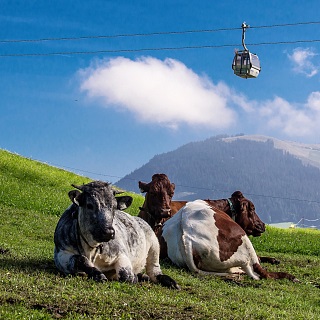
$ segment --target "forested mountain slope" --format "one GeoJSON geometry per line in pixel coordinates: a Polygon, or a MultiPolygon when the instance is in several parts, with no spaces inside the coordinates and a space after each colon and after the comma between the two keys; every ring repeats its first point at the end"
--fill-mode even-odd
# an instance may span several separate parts
{"type": "Polygon", "coordinates": [[[302,218],[311,220],[320,218],[320,203],[319,194],[320,170],[314,166],[302,161],[284,149],[276,148],[272,138],[257,141],[250,139],[221,136],[216,136],[200,142],[189,143],[173,151],[155,156],[149,162],[117,182],[116,185],[127,190],[138,192],[138,180],[149,182],[154,173],[166,173],[170,180],[176,184],[176,190],[174,199],[182,199],[191,200],[199,198],[207,198],[216,199],[229,197],[236,190],[241,190],[245,196],[253,201],[260,216],[266,223],[288,221],[297,222],[302,218]]]}

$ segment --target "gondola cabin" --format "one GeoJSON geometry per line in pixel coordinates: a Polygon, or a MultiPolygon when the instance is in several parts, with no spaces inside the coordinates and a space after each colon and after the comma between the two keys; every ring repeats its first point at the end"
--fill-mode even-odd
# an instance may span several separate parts
{"type": "Polygon", "coordinates": [[[235,54],[234,59],[232,65],[232,69],[234,70],[234,74],[242,78],[256,78],[259,74],[261,70],[260,63],[259,59],[257,55],[249,52],[249,50],[244,50],[242,51],[237,51],[235,54]]]}

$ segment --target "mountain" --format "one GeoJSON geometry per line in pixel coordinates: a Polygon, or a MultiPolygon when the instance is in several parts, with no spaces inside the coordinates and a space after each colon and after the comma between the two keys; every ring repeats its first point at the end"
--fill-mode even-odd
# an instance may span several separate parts
{"type": "Polygon", "coordinates": [[[239,190],[255,203],[257,213],[265,223],[276,223],[290,221],[294,223],[302,223],[306,225],[320,225],[320,201],[319,197],[320,165],[320,145],[312,145],[280,140],[264,136],[249,136],[241,135],[231,137],[227,136],[217,136],[198,142],[191,142],[173,151],[155,156],[146,164],[124,177],[115,184],[119,187],[130,191],[139,192],[138,185],[139,180],[149,182],[154,173],[165,173],[176,186],[174,199],[189,200],[208,198],[212,199],[229,198],[234,191],[239,190]]]}
{"type": "Polygon", "coordinates": [[[275,148],[282,150],[291,154],[301,160],[305,164],[309,164],[318,168],[320,168],[320,144],[304,144],[296,142],[279,140],[279,139],[258,135],[242,135],[244,136],[239,136],[224,138],[223,141],[228,142],[234,141],[240,139],[252,141],[262,142],[273,141],[275,148]]]}

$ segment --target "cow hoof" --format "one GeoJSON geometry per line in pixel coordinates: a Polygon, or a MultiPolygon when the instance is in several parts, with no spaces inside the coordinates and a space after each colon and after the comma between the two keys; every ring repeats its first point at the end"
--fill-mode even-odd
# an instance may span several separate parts
{"type": "Polygon", "coordinates": [[[279,265],[280,264],[280,260],[278,260],[274,258],[271,262],[272,265],[279,265]]]}
{"type": "Polygon", "coordinates": [[[138,276],[132,273],[131,269],[127,267],[125,268],[120,268],[118,275],[118,279],[120,282],[137,283],[138,281],[138,276]]]}
{"type": "Polygon", "coordinates": [[[148,275],[140,273],[138,273],[137,276],[138,282],[146,282],[150,281],[150,277],[148,275]]]}
{"type": "Polygon", "coordinates": [[[95,274],[93,277],[94,280],[98,282],[101,282],[108,281],[107,277],[102,273],[98,274],[95,274]]]}
{"type": "Polygon", "coordinates": [[[181,290],[180,286],[177,284],[175,280],[174,280],[170,277],[166,275],[161,274],[156,277],[159,282],[162,286],[167,287],[171,289],[181,290]]]}
{"type": "Polygon", "coordinates": [[[280,264],[280,260],[277,259],[272,257],[259,257],[261,263],[269,263],[273,265],[278,265],[280,264]]]}

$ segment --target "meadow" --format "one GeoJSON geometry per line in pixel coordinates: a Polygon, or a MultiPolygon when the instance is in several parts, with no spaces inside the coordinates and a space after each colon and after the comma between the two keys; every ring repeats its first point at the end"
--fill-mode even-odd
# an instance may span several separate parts
{"type": "MultiPolygon", "coordinates": [[[[268,226],[266,231],[260,238],[250,238],[258,254],[275,257],[282,261],[280,265],[263,265],[271,271],[284,271],[294,274],[301,282],[293,283],[287,280],[267,280],[255,281],[246,276],[233,280],[191,274],[188,270],[178,269],[167,260],[161,261],[163,272],[174,278],[181,285],[181,291],[175,291],[147,282],[134,285],[125,283],[113,282],[97,283],[85,277],[64,277],[56,270],[53,260],[53,234],[60,216],[70,204],[67,194],[72,188],[70,183],[81,184],[90,181],[90,179],[0,150],[0,319],[199,319],[251,319],[320,319],[320,231],[315,230],[297,229],[284,230],[268,226]]],[[[144,199],[141,195],[129,193],[134,199],[132,206],[125,211],[135,216],[144,199]]]]}

